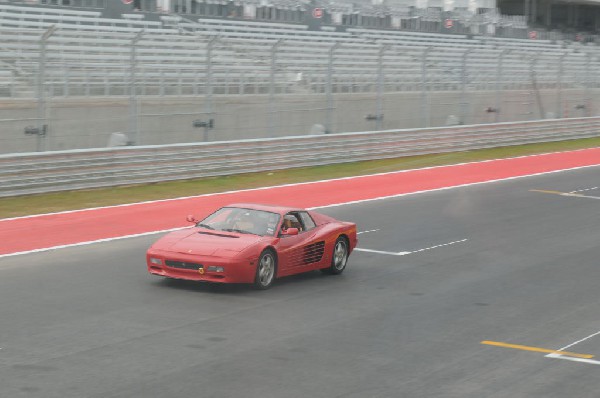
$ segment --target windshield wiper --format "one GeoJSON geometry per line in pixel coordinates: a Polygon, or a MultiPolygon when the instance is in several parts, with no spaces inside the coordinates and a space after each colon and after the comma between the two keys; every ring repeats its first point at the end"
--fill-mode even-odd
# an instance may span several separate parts
{"type": "Polygon", "coordinates": [[[214,228],[209,225],[200,223],[196,225],[198,226],[196,227],[202,227],[210,230],[214,230],[214,228]]]}
{"type": "Polygon", "coordinates": [[[232,232],[236,232],[244,234],[250,234],[257,235],[261,236],[260,235],[252,232],[239,229],[229,228],[227,229],[223,229],[223,231],[232,232]]]}

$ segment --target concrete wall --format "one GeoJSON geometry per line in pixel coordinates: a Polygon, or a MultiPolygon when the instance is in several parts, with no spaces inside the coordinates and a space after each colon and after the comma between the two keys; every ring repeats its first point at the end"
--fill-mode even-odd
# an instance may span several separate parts
{"type": "MultiPolygon", "coordinates": [[[[48,100],[47,111],[48,136],[39,142],[37,136],[26,136],[23,131],[26,125],[36,125],[37,105],[36,100],[14,100],[0,101],[0,153],[27,152],[41,150],[61,150],[107,146],[111,133],[118,132],[128,133],[129,139],[135,140],[135,134],[129,132],[131,119],[128,98],[96,99],[55,99],[48,100]]],[[[449,122],[459,120],[464,112],[464,124],[490,123],[496,121],[512,121],[540,119],[540,108],[533,91],[502,91],[500,98],[500,113],[487,113],[486,108],[496,106],[496,91],[470,91],[463,97],[460,92],[430,92],[425,102],[421,92],[385,93],[383,100],[383,129],[395,129],[445,125],[449,122]]],[[[325,95],[296,95],[275,95],[271,121],[269,117],[269,97],[265,95],[214,96],[212,105],[215,128],[208,132],[208,141],[231,140],[309,134],[315,124],[326,125],[327,103],[325,95]]],[[[138,121],[141,141],[143,145],[204,141],[204,129],[192,127],[192,120],[207,118],[201,113],[205,110],[204,97],[175,98],[171,97],[139,97],[138,121]]],[[[336,94],[333,101],[332,132],[367,131],[376,130],[376,121],[364,119],[367,114],[377,114],[376,94],[336,94]]],[[[585,104],[585,90],[563,90],[559,105],[557,89],[540,91],[543,111],[547,116],[585,116],[585,110],[575,109],[577,105],[585,104]]],[[[597,100],[600,90],[590,90],[590,116],[598,115],[597,100]]]]}

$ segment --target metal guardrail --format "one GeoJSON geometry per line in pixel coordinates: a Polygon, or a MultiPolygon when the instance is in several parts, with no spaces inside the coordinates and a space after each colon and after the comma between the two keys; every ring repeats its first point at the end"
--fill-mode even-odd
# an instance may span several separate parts
{"type": "Polygon", "coordinates": [[[198,178],[358,161],[460,151],[600,136],[600,117],[580,118],[435,128],[336,134],[204,143],[130,147],[0,155],[0,197],[112,186],[198,178]]]}

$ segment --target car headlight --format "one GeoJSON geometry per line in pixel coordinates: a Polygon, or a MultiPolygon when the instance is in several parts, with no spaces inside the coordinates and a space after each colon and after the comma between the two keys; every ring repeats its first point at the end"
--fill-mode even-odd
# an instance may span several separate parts
{"type": "Polygon", "coordinates": [[[149,262],[150,260],[150,263],[158,265],[162,265],[163,263],[162,264],[162,259],[150,257],[149,262]]]}
{"type": "Polygon", "coordinates": [[[218,266],[209,266],[207,269],[208,272],[224,272],[224,267],[218,266]]]}

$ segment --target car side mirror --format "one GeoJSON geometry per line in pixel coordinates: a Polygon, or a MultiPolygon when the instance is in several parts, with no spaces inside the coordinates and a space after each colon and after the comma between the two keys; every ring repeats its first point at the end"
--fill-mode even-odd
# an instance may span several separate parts
{"type": "Polygon", "coordinates": [[[283,230],[282,233],[282,235],[287,236],[291,236],[298,235],[299,231],[298,228],[288,228],[287,230],[283,230]]]}
{"type": "Polygon", "coordinates": [[[191,223],[195,223],[194,224],[198,222],[193,215],[188,215],[186,218],[187,221],[191,223]]]}

